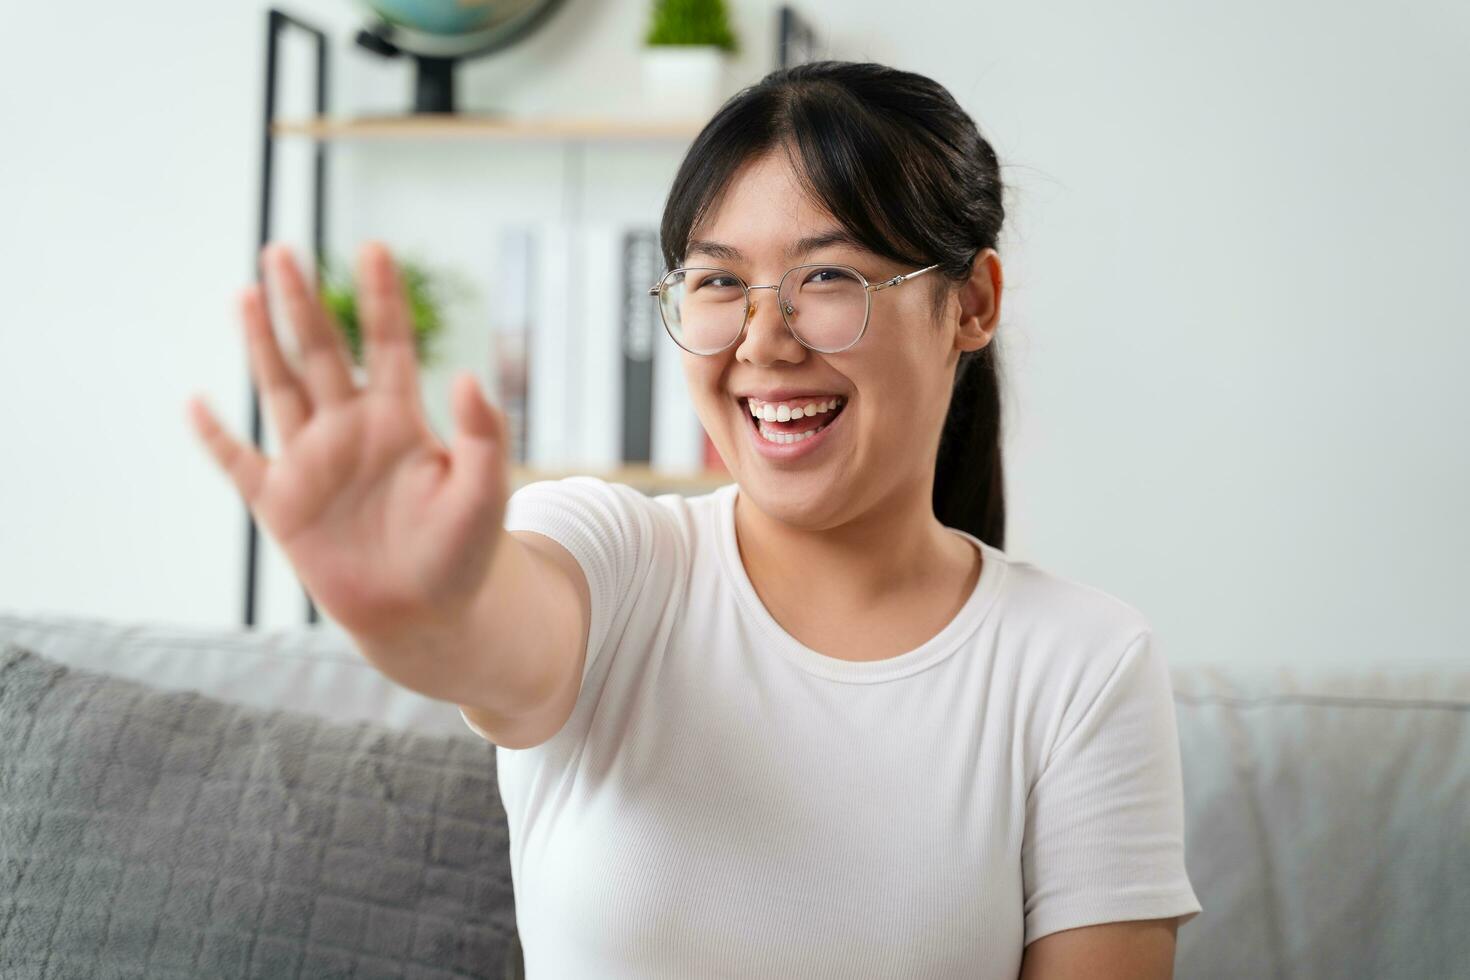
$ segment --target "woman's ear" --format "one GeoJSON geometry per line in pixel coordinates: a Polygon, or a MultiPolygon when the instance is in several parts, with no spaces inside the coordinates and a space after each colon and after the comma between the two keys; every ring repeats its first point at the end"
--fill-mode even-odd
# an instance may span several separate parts
{"type": "Polygon", "coordinates": [[[970,278],[958,286],[959,314],[954,346],[961,351],[980,349],[989,344],[998,325],[1003,285],[1003,273],[998,254],[994,249],[987,248],[978,253],[972,261],[970,278]]]}

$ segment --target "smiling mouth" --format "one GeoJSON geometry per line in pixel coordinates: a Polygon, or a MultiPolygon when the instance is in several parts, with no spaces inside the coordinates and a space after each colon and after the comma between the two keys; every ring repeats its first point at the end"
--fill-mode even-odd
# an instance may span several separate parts
{"type": "Polygon", "coordinates": [[[834,410],[823,413],[818,417],[796,419],[784,422],[758,419],[751,413],[747,396],[737,399],[738,409],[759,437],[774,444],[789,444],[810,438],[830,425],[847,407],[849,400],[846,396],[834,410]]]}

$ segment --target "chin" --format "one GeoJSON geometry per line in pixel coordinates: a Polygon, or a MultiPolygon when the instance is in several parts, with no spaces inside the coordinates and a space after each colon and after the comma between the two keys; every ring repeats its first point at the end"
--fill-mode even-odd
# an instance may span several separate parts
{"type": "Polygon", "coordinates": [[[843,524],[844,500],[831,493],[793,494],[787,489],[778,488],[777,482],[786,479],[747,468],[741,473],[731,472],[740,488],[740,492],[765,515],[786,525],[809,530],[823,530],[843,524]]]}

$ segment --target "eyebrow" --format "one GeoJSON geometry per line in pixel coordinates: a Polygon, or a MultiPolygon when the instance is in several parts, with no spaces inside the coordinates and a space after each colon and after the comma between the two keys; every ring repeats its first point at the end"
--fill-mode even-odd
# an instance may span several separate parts
{"type": "MultiPolygon", "coordinates": [[[[866,252],[871,251],[846,230],[837,229],[798,239],[786,248],[783,254],[788,260],[828,246],[843,246],[866,252]]],[[[686,250],[686,256],[699,252],[720,260],[741,261],[746,257],[733,245],[702,239],[691,239],[686,250]]]]}

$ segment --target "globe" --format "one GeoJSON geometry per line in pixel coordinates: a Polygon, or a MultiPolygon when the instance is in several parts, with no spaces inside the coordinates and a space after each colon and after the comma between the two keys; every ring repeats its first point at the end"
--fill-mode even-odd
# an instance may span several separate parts
{"type": "Polygon", "coordinates": [[[481,30],[496,19],[497,12],[518,5],[480,1],[462,2],[455,0],[367,0],[367,5],[385,21],[426,33],[455,36],[467,34],[481,30]]]}
{"type": "Polygon", "coordinates": [[[357,44],[384,57],[413,56],[417,63],[413,112],[419,113],[454,113],[454,67],[459,60],[483,56],[517,43],[543,24],[564,0],[361,0],[377,21],[357,35],[357,44]]]}

